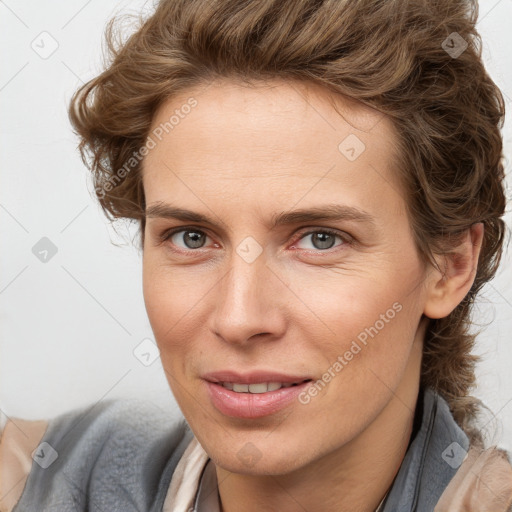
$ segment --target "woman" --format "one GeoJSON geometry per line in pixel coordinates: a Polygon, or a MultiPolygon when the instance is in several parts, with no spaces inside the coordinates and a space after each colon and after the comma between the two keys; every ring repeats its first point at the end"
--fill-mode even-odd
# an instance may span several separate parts
{"type": "Polygon", "coordinates": [[[140,223],[145,303],[167,379],[184,417],[176,418],[146,403],[136,407],[112,400],[44,422],[7,423],[2,438],[4,489],[14,486],[4,510],[299,511],[402,511],[509,510],[512,503],[512,468],[505,451],[486,446],[476,417],[481,405],[470,394],[475,381],[474,335],[469,333],[471,305],[482,285],[494,276],[502,252],[504,202],[501,127],[504,111],[502,96],[484,69],[478,49],[477,5],[457,0],[309,1],[162,0],[153,15],[125,42],[116,48],[113,24],[107,35],[113,60],[104,72],[77,91],[69,108],[83,157],[92,171],[98,200],[109,217],[133,219],[140,223]]]}

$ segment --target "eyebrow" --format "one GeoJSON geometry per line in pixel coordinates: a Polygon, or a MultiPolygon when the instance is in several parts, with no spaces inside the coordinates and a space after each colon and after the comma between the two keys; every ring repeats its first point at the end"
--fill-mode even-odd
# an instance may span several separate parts
{"type": "MultiPolygon", "coordinates": [[[[269,226],[272,230],[279,226],[314,221],[331,221],[348,220],[366,224],[372,228],[376,228],[375,218],[368,213],[355,207],[337,204],[330,204],[306,209],[301,209],[278,213],[272,216],[269,226]]],[[[160,218],[171,219],[215,225],[215,222],[203,214],[168,204],[159,202],[147,207],[145,214],[146,218],[160,218]]]]}

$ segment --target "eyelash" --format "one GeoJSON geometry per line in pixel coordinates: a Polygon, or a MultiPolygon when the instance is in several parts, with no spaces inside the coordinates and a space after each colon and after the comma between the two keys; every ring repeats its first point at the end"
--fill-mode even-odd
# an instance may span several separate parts
{"type": "MultiPolygon", "coordinates": [[[[329,228],[316,228],[300,234],[293,243],[294,245],[307,236],[317,233],[329,234],[329,235],[340,238],[343,242],[343,243],[333,248],[325,249],[302,249],[302,250],[321,254],[324,253],[333,253],[336,249],[353,243],[353,239],[346,234],[329,228]]],[[[176,233],[189,231],[199,233],[209,237],[209,235],[202,230],[198,229],[194,226],[174,228],[162,233],[159,237],[161,243],[168,242],[176,233]]],[[[171,250],[177,252],[192,252],[204,249],[204,247],[194,249],[186,249],[180,248],[171,250]]]]}

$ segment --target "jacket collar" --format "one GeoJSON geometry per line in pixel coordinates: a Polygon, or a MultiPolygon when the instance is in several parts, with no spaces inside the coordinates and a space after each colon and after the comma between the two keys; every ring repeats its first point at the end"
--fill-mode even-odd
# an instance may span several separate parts
{"type": "Polygon", "coordinates": [[[382,512],[429,512],[433,511],[443,492],[456,473],[465,458],[469,448],[469,439],[462,429],[456,423],[445,400],[432,389],[428,388],[419,393],[419,397],[422,401],[416,409],[418,415],[421,415],[421,424],[410,444],[399,470],[384,504],[382,512]]]}

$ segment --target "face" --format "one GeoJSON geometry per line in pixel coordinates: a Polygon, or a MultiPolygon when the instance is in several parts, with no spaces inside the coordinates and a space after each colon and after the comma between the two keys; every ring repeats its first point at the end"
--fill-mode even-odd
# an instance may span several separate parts
{"type": "Polygon", "coordinates": [[[335,110],[326,91],[319,86],[279,81],[250,87],[220,80],[206,87],[192,89],[163,103],[153,119],[152,134],[156,143],[144,160],[143,179],[147,208],[143,261],[144,298],[170,388],[196,437],[216,464],[237,473],[280,474],[291,472],[348,445],[364,433],[389,404],[410,373],[411,360],[425,303],[424,271],[416,251],[402,193],[393,168],[395,132],[390,121],[369,108],[337,97],[335,110]],[[256,383],[278,382],[269,388],[256,383]],[[179,118],[169,129],[169,118],[179,118]],[[297,385],[275,388],[284,383],[297,385]]]}

